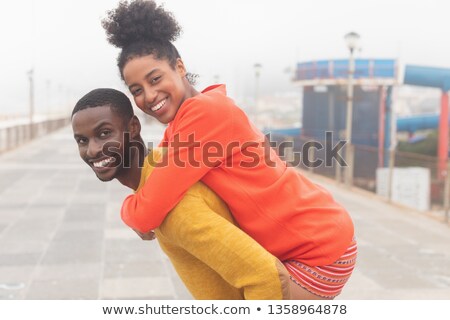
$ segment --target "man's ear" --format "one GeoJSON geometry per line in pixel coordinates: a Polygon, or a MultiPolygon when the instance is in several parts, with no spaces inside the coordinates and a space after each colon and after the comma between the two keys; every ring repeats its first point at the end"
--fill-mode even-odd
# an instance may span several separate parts
{"type": "Polygon", "coordinates": [[[141,125],[139,120],[134,114],[133,116],[130,120],[129,125],[129,130],[131,137],[133,140],[138,138],[140,136],[141,130],[141,125]]]}

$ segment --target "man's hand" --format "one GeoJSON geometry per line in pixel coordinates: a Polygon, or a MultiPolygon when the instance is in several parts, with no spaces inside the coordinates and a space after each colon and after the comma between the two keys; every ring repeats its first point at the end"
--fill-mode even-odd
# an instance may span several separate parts
{"type": "Polygon", "coordinates": [[[154,232],[152,231],[146,232],[148,233],[143,233],[135,229],[133,229],[139,236],[142,240],[154,240],[156,237],[154,232]]]}

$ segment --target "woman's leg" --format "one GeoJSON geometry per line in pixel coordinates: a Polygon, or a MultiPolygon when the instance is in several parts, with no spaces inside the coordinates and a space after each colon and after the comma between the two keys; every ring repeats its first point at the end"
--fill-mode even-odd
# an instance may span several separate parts
{"type": "Polygon", "coordinates": [[[303,288],[298,284],[291,279],[289,282],[289,288],[291,295],[290,299],[293,300],[329,300],[334,298],[327,298],[319,296],[310,292],[303,288]]]}
{"type": "Polygon", "coordinates": [[[357,245],[355,240],[353,239],[346,251],[341,257],[332,264],[324,266],[318,266],[312,267],[295,260],[283,261],[290,274],[290,286],[291,294],[293,299],[333,299],[340,294],[344,286],[347,282],[351,275],[355,266],[357,251],[357,245]]]}

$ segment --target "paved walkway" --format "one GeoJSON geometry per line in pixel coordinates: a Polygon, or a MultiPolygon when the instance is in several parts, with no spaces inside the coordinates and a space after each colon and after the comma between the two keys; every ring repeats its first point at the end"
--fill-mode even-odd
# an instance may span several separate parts
{"type": "MultiPolygon", "coordinates": [[[[117,182],[103,183],[97,180],[90,169],[79,158],[69,127],[6,154],[0,157],[0,299],[187,299],[191,298],[155,241],[143,242],[120,221],[119,212],[122,199],[130,192],[117,182]]],[[[428,217],[389,205],[375,197],[342,190],[326,180],[317,180],[333,192],[336,198],[350,210],[356,224],[359,243],[359,258],[357,268],[349,284],[339,299],[450,299],[450,227],[428,217]]],[[[162,131],[161,127],[151,129],[147,127],[143,137],[156,142],[162,131]]]]}

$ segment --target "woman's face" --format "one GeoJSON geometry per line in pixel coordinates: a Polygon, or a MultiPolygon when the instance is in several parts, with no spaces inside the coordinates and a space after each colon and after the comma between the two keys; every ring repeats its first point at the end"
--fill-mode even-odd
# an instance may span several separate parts
{"type": "Polygon", "coordinates": [[[146,56],[138,57],[132,59],[126,63],[123,69],[123,75],[125,82],[134,98],[136,105],[144,112],[154,117],[159,121],[166,124],[173,120],[180,106],[188,97],[188,91],[185,80],[186,71],[183,62],[178,58],[174,69],[171,67],[166,59],[155,59],[153,55],[146,56]]]}

